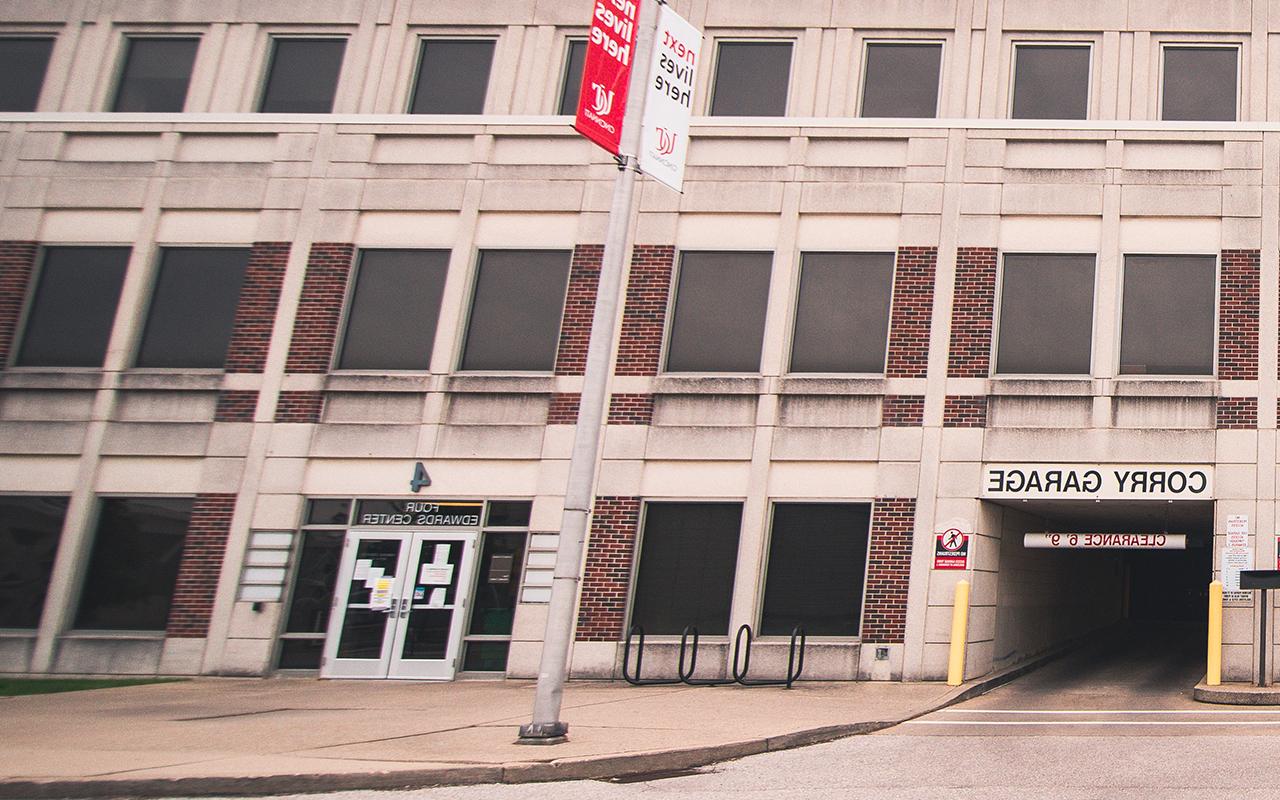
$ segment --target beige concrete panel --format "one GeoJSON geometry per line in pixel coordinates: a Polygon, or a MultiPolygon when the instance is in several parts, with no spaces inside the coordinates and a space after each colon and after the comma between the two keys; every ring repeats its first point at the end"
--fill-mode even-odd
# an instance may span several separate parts
{"type": "Polygon", "coordinates": [[[750,460],[755,432],[754,428],[712,427],[708,426],[686,427],[653,427],[647,439],[646,458],[662,460],[750,460]]]}
{"type": "Polygon", "coordinates": [[[0,490],[14,492],[70,492],[77,484],[78,457],[39,455],[32,456],[11,455],[0,457],[0,490]]]}
{"type": "Polygon", "coordinates": [[[1216,447],[1217,463],[1239,463],[1254,464],[1258,463],[1259,441],[1259,435],[1258,431],[1240,430],[1218,430],[1216,434],[1217,443],[1216,447]]]}
{"type": "Polygon", "coordinates": [[[203,490],[200,478],[205,459],[193,458],[139,457],[127,456],[102,456],[94,483],[94,491],[102,493],[140,494],[158,493],[193,494],[203,490]]]}
{"type": "Polygon", "coordinates": [[[922,136],[914,136],[909,140],[907,156],[907,163],[912,166],[940,167],[946,165],[948,143],[946,137],[930,137],[922,136]]]}
{"type": "Polygon", "coordinates": [[[1119,428],[1151,428],[1180,429],[1195,428],[1204,429],[1213,428],[1215,424],[1214,406],[1211,398],[1165,397],[1115,397],[1113,401],[1113,426],[1119,428]]]}
{"type": "Polygon", "coordinates": [[[775,214],[781,212],[783,200],[783,185],[775,183],[761,184],[731,181],[699,181],[686,183],[679,210],[686,213],[707,213],[724,212],[750,214],[775,214]]]}
{"type": "Polygon", "coordinates": [[[1133,217],[1154,216],[1219,216],[1222,212],[1222,189],[1217,187],[1151,186],[1126,185],[1121,187],[1121,215],[1133,217]]]}
{"type": "Polygon", "coordinates": [[[533,641],[540,642],[544,636],[548,612],[548,606],[544,604],[534,604],[522,603],[517,605],[511,634],[514,641],[533,641]]]}
{"type": "Polygon", "coordinates": [[[118,455],[153,455],[200,456],[204,454],[212,424],[206,423],[145,422],[113,422],[108,425],[99,449],[103,454],[118,455]]]}
{"type": "Polygon", "coordinates": [[[1002,209],[1001,196],[1004,185],[997,183],[971,183],[961,186],[961,213],[972,215],[999,215],[1002,209]]]}
{"type": "Polygon", "coordinates": [[[277,146],[277,137],[273,134],[210,134],[183,133],[179,141],[176,157],[178,161],[201,162],[270,162],[274,160],[277,146]]]}
{"type": "Polygon", "coordinates": [[[0,422],[0,453],[19,455],[25,454],[36,455],[76,455],[83,448],[88,425],[83,422],[57,422],[49,421],[35,422],[23,421],[21,422],[0,422]]]}
{"type": "Polygon", "coordinates": [[[35,640],[34,634],[27,636],[17,636],[7,635],[0,638],[0,673],[21,673],[28,672],[31,668],[31,660],[34,648],[35,640]]]}
{"type": "Polygon", "coordinates": [[[272,494],[261,492],[257,494],[249,525],[258,529],[292,529],[298,525],[303,506],[301,497],[293,494],[272,494]]]}
{"type": "MultiPolygon", "coordinates": [[[[963,531],[974,532],[979,529],[975,521],[987,506],[973,498],[979,493],[978,484],[974,483],[968,492],[957,497],[938,496],[934,510],[934,524],[923,533],[924,542],[932,546],[934,533],[943,531],[949,528],[959,528],[963,531]]],[[[918,532],[916,537],[920,539],[922,535],[918,532]]]]}
{"type": "Polygon", "coordinates": [[[42,212],[38,209],[20,209],[8,208],[0,217],[0,238],[22,240],[37,240],[42,238],[38,232],[42,223],[42,212]]]}
{"type": "Polygon", "coordinates": [[[590,163],[594,155],[592,143],[579,136],[556,137],[508,136],[496,135],[493,140],[490,163],[495,164],[536,165],[579,165],[590,163]]]}
{"type": "Polygon", "coordinates": [[[473,425],[443,425],[440,430],[436,446],[436,458],[495,458],[536,459],[540,457],[542,446],[542,431],[540,427],[526,426],[473,425]]]}
{"type": "Polygon", "coordinates": [[[137,237],[141,213],[134,211],[76,210],[44,212],[38,236],[41,241],[52,243],[97,242],[117,242],[132,243],[137,237]]]}
{"type": "Polygon", "coordinates": [[[444,419],[449,423],[462,424],[540,425],[545,424],[549,403],[549,395],[527,395],[455,393],[449,396],[448,405],[444,419]]]}
{"type": "Polygon", "coordinates": [[[159,637],[152,639],[116,638],[104,637],[63,637],[58,644],[53,671],[58,673],[112,675],[154,674],[158,672],[165,639],[159,637]]]}
{"type": "MultiPolygon", "coordinates": [[[[547,425],[544,430],[544,435],[541,455],[542,459],[567,459],[571,456],[575,425],[547,425]]],[[[643,449],[638,454],[632,453],[625,455],[618,455],[612,457],[627,458],[642,457],[643,449]]],[[[604,452],[605,459],[610,457],[608,433],[606,431],[606,440],[604,452]]],[[[629,441],[625,435],[620,439],[629,441]]]]}
{"type": "Polygon", "coordinates": [[[1241,186],[1228,186],[1223,188],[1222,193],[1223,215],[1229,217],[1260,217],[1262,213],[1262,191],[1261,187],[1241,186]]]}
{"type": "Polygon", "coordinates": [[[802,192],[799,211],[803,214],[830,213],[884,215],[897,214],[902,211],[903,197],[903,188],[901,183],[885,184],[859,184],[839,182],[805,183],[802,192]]]}
{"type": "Polygon", "coordinates": [[[1008,142],[1005,148],[1003,166],[1010,168],[1045,170],[1095,170],[1105,167],[1106,143],[1101,141],[1057,141],[1016,140],[1008,142]]]}
{"type": "Polygon", "coordinates": [[[158,670],[161,674],[174,675],[195,675],[199,674],[207,640],[203,638],[166,638],[162,649],[160,662],[158,670]]]}
{"type": "Polygon", "coordinates": [[[1021,0],[1003,5],[1003,28],[1007,31],[1086,30],[1124,30],[1127,25],[1127,5],[1109,0],[1087,0],[1072,3],[1068,13],[1059,0],[1021,0]]]}
{"type": "MultiPolygon", "coordinates": [[[[611,679],[617,677],[617,670],[619,645],[612,642],[588,642],[578,641],[573,643],[570,661],[570,679],[611,679]]],[[[655,650],[654,675],[659,675],[662,667],[660,654],[655,650]]]]}
{"type": "Polygon", "coordinates": [[[780,423],[785,426],[830,428],[837,427],[856,427],[875,428],[880,424],[881,406],[879,398],[874,396],[814,394],[812,395],[795,394],[783,396],[780,411],[780,423]]]}
{"type": "Polygon", "coordinates": [[[268,181],[259,179],[238,179],[222,176],[215,180],[204,178],[170,178],[165,184],[161,199],[162,206],[169,208],[184,208],[207,209],[224,208],[257,209],[263,205],[268,181]]]}
{"type": "Polygon", "coordinates": [[[973,428],[947,428],[942,431],[941,446],[941,461],[983,461],[984,430],[973,428]]]}
{"type": "Polygon", "coordinates": [[[1214,490],[1216,499],[1225,500],[1237,499],[1242,500],[1251,500],[1256,498],[1257,474],[1257,467],[1252,464],[1247,465],[1235,464],[1219,464],[1215,470],[1214,490]]]}
{"type": "Polygon", "coordinates": [[[919,428],[904,428],[890,427],[880,429],[879,458],[883,461],[918,461],[921,456],[923,441],[923,431],[919,428]]]}
{"type": "Polygon", "coordinates": [[[1071,462],[1135,463],[1135,459],[1145,463],[1207,463],[1213,461],[1215,440],[1214,431],[1120,430],[1069,430],[993,429],[986,432],[983,460],[1058,463],[1069,453],[1071,462]]]}
{"type": "Polygon", "coordinates": [[[23,161],[50,161],[65,157],[63,148],[64,136],[61,132],[47,131],[30,131],[21,136],[18,140],[19,153],[18,158],[23,161]]]}
{"type": "Polygon", "coordinates": [[[695,497],[740,498],[746,494],[750,464],[737,462],[667,462],[652,460],[644,463],[638,495],[654,498],[684,498],[695,497]]]}
{"type": "Polygon", "coordinates": [[[87,133],[67,133],[64,138],[59,159],[66,161],[99,162],[156,162],[161,154],[162,139],[159,134],[87,133]]]}
{"type": "Polygon", "coordinates": [[[189,244],[194,243],[228,243],[243,244],[255,241],[259,211],[163,211],[161,215],[155,239],[159,243],[189,244]]]}
{"type": "Polygon", "coordinates": [[[95,395],[93,391],[74,391],[8,390],[0,393],[0,419],[18,421],[57,420],[88,420],[95,395]]]}
{"type": "Polygon", "coordinates": [[[1244,218],[1224,217],[1222,221],[1222,235],[1221,248],[1226,249],[1249,249],[1258,248],[1263,238],[1263,219],[1254,217],[1244,218]]]}
{"type": "Polygon", "coordinates": [[[913,27],[921,29],[948,29],[954,27],[956,20],[955,4],[949,0],[883,0],[873,3],[868,3],[857,0],[831,0],[831,24],[836,27],[900,29],[904,20],[911,20],[913,27]]]}
{"type": "Polygon", "coordinates": [[[230,638],[265,639],[273,638],[279,630],[280,618],[284,610],[280,603],[268,603],[263,605],[262,610],[254,611],[252,607],[254,603],[237,601],[233,605],[228,633],[230,638]]]}
{"type": "MultiPolygon", "coordinates": [[[[815,138],[810,139],[806,153],[805,164],[812,166],[855,167],[905,167],[909,162],[908,156],[910,144],[913,140],[903,139],[837,138],[815,138]]],[[[918,155],[919,150],[909,151],[918,155]]]]}
{"type": "Polygon", "coordinates": [[[1067,428],[1090,427],[1092,419],[1092,397],[1075,397],[997,396],[991,398],[988,419],[988,427],[1030,427],[1067,428]]]}
{"type": "Polygon", "coordinates": [[[876,497],[909,497],[919,492],[921,474],[921,468],[919,464],[893,462],[879,464],[876,488],[876,497]]]}
{"type": "Polygon", "coordinates": [[[924,644],[922,655],[920,679],[925,681],[936,680],[943,680],[947,677],[949,660],[949,645],[941,643],[924,644]]]}
{"type": "Polygon", "coordinates": [[[206,454],[211,457],[220,457],[225,458],[238,457],[242,458],[248,456],[253,434],[253,426],[249,423],[215,423],[212,427],[206,447],[206,454]]]}
{"type": "Polygon", "coordinates": [[[359,214],[356,229],[356,243],[361,246],[397,246],[450,247],[456,238],[457,233],[458,217],[457,213],[435,212],[415,212],[367,211],[359,214]]]}
{"type": "Polygon", "coordinates": [[[1212,142],[1182,141],[1177,142],[1161,141],[1156,142],[1128,140],[1124,144],[1122,165],[1125,170],[1216,171],[1224,168],[1224,142],[1212,142]]]}
{"type": "MultiPolygon", "coordinates": [[[[303,179],[276,178],[268,181],[263,201],[263,209],[296,209],[301,207],[306,195],[307,181],[303,179]]],[[[259,224],[260,230],[263,223],[261,219],[259,224]]]]}
{"type": "MultiPolygon", "coordinates": [[[[301,493],[308,462],[303,458],[270,457],[265,460],[259,481],[259,492],[267,494],[286,494],[301,493]]],[[[343,488],[330,493],[340,496],[353,494],[354,490],[350,488],[343,488]]],[[[309,425],[297,427],[314,427],[309,425]]],[[[316,495],[324,493],[311,492],[316,495]]],[[[276,426],[277,429],[284,426],[276,426]]]]}
{"type": "MultiPolygon", "coordinates": [[[[305,475],[301,485],[292,490],[307,495],[325,496],[374,495],[400,495],[404,493],[413,465],[412,460],[350,459],[315,459],[305,464],[305,475]]],[[[441,497],[504,496],[526,497],[536,494],[539,466],[538,461],[496,460],[447,461],[441,459],[432,464],[433,495],[441,497]]]]}
{"type": "Polygon", "coordinates": [[[938,490],[939,497],[966,498],[972,498],[980,492],[982,472],[981,464],[976,462],[945,462],[939,465],[938,490]]]}
{"type": "MultiPolygon", "coordinates": [[[[547,247],[572,248],[578,241],[577,214],[537,213],[508,213],[486,212],[480,214],[475,229],[475,244],[479,247],[547,247]]],[[[541,208],[540,203],[536,203],[530,207],[541,208]]]]}
{"type": "MultiPolygon", "coordinates": [[[[964,166],[974,168],[996,168],[1004,166],[1006,161],[1005,152],[1007,144],[1004,139],[992,138],[971,138],[965,142],[964,157],[964,166]]],[[[997,175],[993,170],[991,177],[997,175]]]]}
{"type": "MultiPolygon", "coordinates": [[[[1002,251],[1014,251],[1039,252],[1058,250],[1064,252],[1077,252],[1095,250],[1100,246],[1102,226],[1100,219],[1083,217],[1044,216],[1028,217],[1008,216],[1000,219],[999,246],[1002,251]]],[[[1028,187],[1005,186],[1006,197],[1011,190],[1017,191],[1028,187]]],[[[1099,214],[1101,210],[1101,194],[1097,197],[1099,214]]]]}
{"type": "Polygon", "coordinates": [[[903,196],[902,205],[904,213],[925,214],[940,214],[942,210],[943,196],[943,186],[939,184],[921,184],[909,183],[903,187],[903,196]]]}
{"type": "Polygon", "coordinates": [[[273,651],[274,643],[271,639],[259,639],[229,638],[223,647],[220,662],[215,668],[219,674],[230,676],[255,676],[265,674],[270,667],[270,659],[273,651]]]}
{"type": "Polygon", "coordinates": [[[287,423],[272,425],[270,439],[267,452],[268,457],[305,457],[309,452],[316,425],[287,423]]]}
{"type": "Polygon", "coordinates": [[[416,423],[422,420],[424,395],[415,393],[331,392],[327,394],[323,412],[324,422],[346,422],[416,423]]]}
{"type": "Polygon", "coordinates": [[[717,425],[738,426],[755,424],[757,397],[749,395],[715,395],[657,395],[655,399],[653,421],[654,426],[712,426],[717,425]]]}
{"type": "Polygon", "coordinates": [[[332,423],[317,426],[310,453],[316,457],[373,457],[392,458],[397,457],[410,458],[415,454],[418,437],[417,425],[361,424],[343,424],[332,423]]]}
{"type": "Polygon", "coordinates": [[[382,164],[469,164],[472,160],[475,144],[474,136],[429,136],[418,134],[387,134],[376,136],[371,162],[382,164]]]}
{"type": "Polygon", "coordinates": [[[1263,169],[1263,143],[1259,141],[1225,141],[1222,146],[1222,169],[1256,170],[1263,169]]]}
{"type": "Polygon", "coordinates": [[[747,249],[772,250],[776,244],[779,230],[779,218],[775,215],[747,214],[695,214],[688,213],[680,215],[677,225],[675,244],[680,249],[747,249]]]}
{"type": "MultiPolygon", "coordinates": [[[[454,212],[461,207],[465,193],[465,182],[458,181],[369,180],[365,182],[358,197],[360,209],[414,212],[454,212]]],[[[445,215],[451,217],[453,213],[445,215]]]]}
{"type": "Polygon", "coordinates": [[[764,166],[781,167],[790,163],[790,140],[785,138],[745,138],[721,137],[707,138],[691,138],[687,164],[694,166],[738,166],[759,167],[764,166]]]}
{"type": "Polygon", "coordinates": [[[1194,32],[1249,32],[1252,26],[1251,0],[1220,0],[1210,3],[1190,3],[1180,0],[1143,0],[1143,2],[1128,4],[1128,26],[1130,30],[1194,32]]]}
{"type": "Polygon", "coordinates": [[[601,463],[596,491],[598,495],[619,496],[635,496],[643,494],[645,465],[642,460],[611,460],[601,463]]]}
{"type": "MultiPolygon", "coordinates": [[[[900,224],[900,239],[903,244],[920,245],[935,244],[940,241],[942,230],[942,215],[929,215],[903,214],[900,224]]],[[[998,218],[980,218],[968,217],[966,221],[966,227],[961,233],[961,238],[966,239],[957,243],[961,245],[973,244],[992,241],[995,237],[998,226],[998,218]],[[984,226],[990,231],[972,230],[967,226],[974,226],[976,221],[977,226],[984,226]],[[966,237],[968,236],[980,237],[971,242],[966,237]]]]}
{"type": "Polygon", "coordinates": [[[491,180],[485,182],[481,202],[481,211],[520,211],[536,208],[543,212],[567,211],[576,212],[582,208],[584,185],[577,181],[513,181],[491,180]]]}
{"type": "MultiPolygon", "coordinates": [[[[21,180],[13,180],[8,182],[7,191],[4,197],[5,208],[43,208],[52,181],[47,178],[25,178],[21,180]]],[[[2,145],[0,145],[0,152],[2,152],[2,145]]]]}
{"type": "Polygon", "coordinates": [[[509,650],[506,675],[510,678],[517,679],[533,679],[537,677],[540,665],[542,646],[541,641],[532,642],[513,641],[509,650]]]}
{"type": "MultiPolygon", "coordinates": [[[[896,215],[805,214],[800,216],[797,234],[797,245],[800,250],[841,250],[845,249],[895,251],[900,241],[900,217],[896,215]]],[[[931,190],[936,187],[904,187],[904,206],[908,194],[915,188],[931,190]]]]}
{"type": "Polygon", "coordinates": [[[1101,215],[1103,203],[1101,186],[1078,185],[1028,184],[1005,184],[1001,196],[1001,214],[1010,215],[1101,215]]]}
{"type": "Polygon", "coordinates": [[[876,461],[880,435],[875,429],[809,427],[805,428],[778,428],[774,430],[771,457],[779,461],[811,461],[818,459],[833,461],[876,461]]]}
{"type": "Polygon", "coordinates": [[[771,467],[768,482],[768,495],[775,497],[814,498],[840,498],[847,497],[870,498],[875,496],[879,469],[876,464],[863,462],[827,463],[809,462],[776,462],[771,467]]]}
{"type": "Polygon", "coordinates": [[[147,188],[147,180],[139,178],[126,179],[60,178],[48,182],[43,204],[52,207],[108,208],[138,208],[142,206],[147,188]]]}
{"type": "MultiPolygon", "coordinates": [[[[1189,215],[1183,218],[1162,219],[1152,218],[1126,218],[1120,220],[1120,248],[1122,253],[1171,252],[1188,253],[1216,253],[1220,250],[1221,234],[1221,222],[1217,219],[1193,218],[1189,215]]],[[[1144,187],[1124,187],[1129,188],[1148,188],[1144,187]]]]}
{"type": "MultiPolygon", "coordinates": [[[[711,3],[708,7],[705,24],[709,27],[720,26],[779,28],[779,19],[776,6],[768,0],[743,0],[735,3],[711,3]]],[[[830,0],[795,0],[787,6],[786,27],[827,27],[830,23],[830,0]]]]}

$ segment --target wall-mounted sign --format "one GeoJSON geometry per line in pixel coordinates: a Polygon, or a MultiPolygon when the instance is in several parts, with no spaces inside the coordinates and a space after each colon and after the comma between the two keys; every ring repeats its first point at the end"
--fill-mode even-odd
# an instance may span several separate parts
{"type": "Polygon", "coordinates": [[[1158,550],[1186,550],[1186,534],[1162,533],[1027,533],[1024,537],[1024,547],[1034,549],[1135,549],[1158,550]]]}
{"type": "Polygon", "coordinates": [[[361,526],[431,528],[441,528],[478,527],[481,523],[483,501],[461,500],[409,500],[359,499],[352,525],[361,526]]]}
{"type": "Polygon", "coordinates": [[[967,570],[969,566],[970,544],[971,536],[955,528],[952,528],[935,536],[935,554],[933,568],[937,570],[967,570]]]}
{"type": "Polygon", "coordinates": [[[1206,465],[1145,465],[1027,464],[989,464],[984,467],[981,497],[992,499],[1115,499],[1172,500],[1213,499],[1213,467],[1206,465]]]}

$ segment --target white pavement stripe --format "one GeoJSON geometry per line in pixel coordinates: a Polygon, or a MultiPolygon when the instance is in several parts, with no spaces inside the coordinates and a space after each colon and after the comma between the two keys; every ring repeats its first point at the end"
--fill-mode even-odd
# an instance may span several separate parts
{"type": "Polygon", "coordinates": [[[1201,710],[1197,709],[1181,710],[1045,710],[1023,709],[968,709],[948,708],[935,713],[960,714],[1012,714],[1069,715],[1196,715],[1263,714],[1280,715],[1280,707],[1274,710],[1264,709],[1245,709],[1201,710]]]}
{"type": "Polygon", "coordinates": [[[1167,720],[1163,721],[1149,720],[1006,720],[1002,721],[986,720],[925,720],[910,720],[904,725],[971,726],[975,727],[996,726],[1097,726],[1101,727],[1120,726],[1280,726],[1280,720],[1167,720]]]}

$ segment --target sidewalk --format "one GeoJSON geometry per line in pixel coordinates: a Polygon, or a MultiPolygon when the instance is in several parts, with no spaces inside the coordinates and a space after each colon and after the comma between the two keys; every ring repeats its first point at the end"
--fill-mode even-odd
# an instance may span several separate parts
{"type": "Polygon", "coordinates": [[[278,679],[216,679],[0,699],[0,798],[263,794],[272,792],[415,787],[443,784],[543,781],[679,769],[876,730],[955,701],[974,687],[951,688],[939,683],[801,683],[795,689],[685,686],[630,687],[624,683],[571,682],[566,689],[562,718],[570,724],[570,742],[552,746],[516,746],[517,727],[531,714],[534,683],[527,681],[428,683],[278,679]]]}

